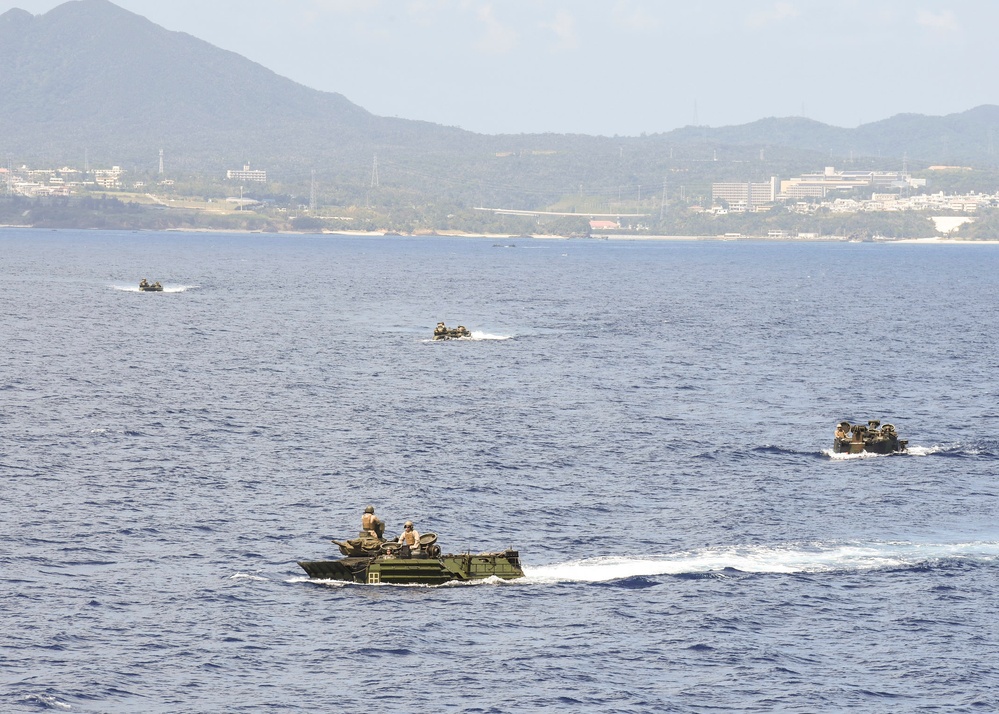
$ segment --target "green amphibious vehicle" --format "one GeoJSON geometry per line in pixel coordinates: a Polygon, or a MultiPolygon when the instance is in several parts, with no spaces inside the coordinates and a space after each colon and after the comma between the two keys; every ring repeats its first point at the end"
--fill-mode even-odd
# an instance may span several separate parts
{"type": "Polygon", "coordinates": [[[344,542],[334,541],[346,557],[327,561],[302,561],[298,563],[311,578],[370,584],[411,584],[440,585],[448,582],[480,580],[492,577],[511,579],[523,577],[518,551],[509,549],[501,552],[487,553],[442,554],[436,543],[437,535],[432,533],[423,534],[420,539],[420,553],[404,558],[405,551],[398,543],[379,541],[363,533],[356,539],[344,542]]]}

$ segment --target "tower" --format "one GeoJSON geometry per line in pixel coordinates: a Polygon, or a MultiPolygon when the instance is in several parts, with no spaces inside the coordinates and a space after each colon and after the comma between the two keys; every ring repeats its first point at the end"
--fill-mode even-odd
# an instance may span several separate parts
{"type": "Polygon", "coordinates": [[[161,148],[159,151],[159,161],[158,172],[161,177],[164,173],[164,150],[161,148]]]}
{"type": "Polygon", "coordinates": [[[377,155],[374,155],[373,159],[373,163],[370,187],[374,188],[379,186],[378,166],[377,159],[377,155]]]}

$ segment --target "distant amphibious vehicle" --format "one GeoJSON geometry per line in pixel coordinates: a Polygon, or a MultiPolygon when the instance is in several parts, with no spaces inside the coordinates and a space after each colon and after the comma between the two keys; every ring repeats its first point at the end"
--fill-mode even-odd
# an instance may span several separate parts
{"type": "Polygon", "coordinates": [[[357,538],[347,541],[335,541],[345,558],[326,561],[302,561],[298,563],[311,578],[370,584],[414,584],[437,585],[453,581],[468,581],[496,577],[503,579],[513,579],[523,577],[518,551],[509,549],[501,552],[470,554],[442,554],[435,533],[426,533],[421,536],[419,553],[406,557],[406,550],[398,543],[379,540],[363,532],[357,538]]]}
{"type": "Polygon", "coordinates": [[[456,328],[447,328],[444,322],[439,322],[434,330],[433,337],[434,340],[445,340],[467,338],[471,338],[471,332],[465,327],[460,325],[456,328]]]}
{"type": "Polygon", "coordinates": [[[159,292],[163,291],[163,288],[159,281],[152,284],[148,283],[146,279],[142,279],[138,286],[140,291],[149,292],[159,292]]]}
{"type": "Polygon", "coordinates": [[[899,439],[894,426],[890,424],[881,425],[879,420],[869,420],[866,425],[860,424],[851,425],[847,420],[842,422],[837,426],[833,449],[834,453],[856,454],[864,452],[879,454],[904,453],[907,448],[908,440],[899,439]]]}

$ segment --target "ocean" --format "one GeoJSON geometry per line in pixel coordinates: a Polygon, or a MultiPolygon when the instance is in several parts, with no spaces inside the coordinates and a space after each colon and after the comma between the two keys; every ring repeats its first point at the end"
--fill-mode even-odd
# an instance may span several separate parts
{"type": "Polygon", "coordinates": [[[725,241],[634,241],[0,230],[0,469],[4,514],[0,521],[0,711],[130,712],[926,712],[999,711],[999,351],[999,246],[725,241]],[[339,556],[330,540],[355,536],[368,503],[396,535],[408,518],[450,553],[519,549],[525,579],[438,587],[341,584],[309,580],[295,562],[339,556]],[[834,425],[841,420],[890,422],[910,445],[907,455],[849,457],[831,453],[834,425]],[[433,342],[430,334],[438,321],[469,327],[473,339],[433,342]],[[139,293],[141,278],[163,282],[164,293],[139,293]]]}

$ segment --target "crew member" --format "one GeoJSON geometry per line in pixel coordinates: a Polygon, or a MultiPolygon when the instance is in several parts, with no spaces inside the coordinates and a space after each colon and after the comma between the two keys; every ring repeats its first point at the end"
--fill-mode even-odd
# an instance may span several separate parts
{"type": "Polygon", "coordinates": [[[380,540],[383,539],[385,524],[375,516],[375,510],[373,505],[368,505],[365,509],[362,518],[362,531],[380,540]]]}
{"type": "Polygon", "coordinates": [[[849,425],[844,422],[840,422],[842,423],[838,424],[835,433],[835,439],[843,439],[845,440],[849,438],[848,434],[845,427],[849,425]]]}
{"type": "Polygon", "coordinates": [[[446,335],[448,331],[446,327],[444,322],[438,322],[436,327],[434,331],[434,336],[441,336],[446,335]]]}
{"type": "Polygon", "coordinates": [[[143,288],[148,287],[149,283],[148,285],[147,279],[143,278],[140,283],[138,287],[143,288]]]}
{"type": "Polygon", "coordinates": [[[404,525],[404,530],[397,540],[402,544],[401,552],[402,558],[410,557],[420,552],[420,535],[415,529],[412,521],[407,521],[404,525]]]}

